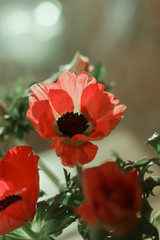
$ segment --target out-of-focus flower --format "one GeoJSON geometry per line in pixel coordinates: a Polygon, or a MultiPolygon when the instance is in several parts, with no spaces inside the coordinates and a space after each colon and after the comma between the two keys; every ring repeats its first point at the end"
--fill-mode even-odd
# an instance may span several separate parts
{"type": "Polygon", "coordinates": [[[20,146],[11,149],[4,157],[0,162],[0,235],[2,235],[12,231],[17,228],[23,225],[28,221],[32,221],[35,213],[35,208],[37,200],[39,196],[39,184],[38,161],[39,157],[37,155],[33,155],[31,147],[25,146],[20,146]]]}
{"type": "Polygon", "coordinates": [[[120,121],[126,108],[124,105],[116,105],[119,103],[119,99],[115,98],[113,94],[103,91],[104,85],[98,83],[94,77],[89,78],[88,74],[84,72],[77,76],[75,73],[65,72],[58,79],[57,83],[36,84],[31,87],[32,94],[29,99],[29,105],[30,105],[27,116],[37,131],[43,138],[55,140],[51,146],[51,147],[55,147],[56,154],[61,157],[63,165],[72,167],[76,164],[82,165],[93,160],[97,152],[98,147],[90,142],[89,141],[101,139],[108,135],[111,131],[120,121]]]}
{"type": "Polygon", "coordinates": [[[94,69],[94,66],[90,64],[89,58],[80,54],[79,52],[76,52],[71,62],[65,65],[61,65],[59,68],[59,71],[54,74],[48,79],[43,82],[44,83],[51,82],[55,82],[60,75],[64,72],[68,71],[70,72],[74,72],[78,75],[83,72],[92,73],[94,69]]]}
{"type": "Polygon", "coordinates": [[[89,168],[84,170],[82,176],[82,184],[84,195],[86,198],[86,203],[82,203],[80,207],[76,207],[75,210],[83,219],[87,223],[93,225],[97,225],[106,228],[107,230],[111,230],[115,232],[122,231],[126,230],[137,222],[137,214],[141,209],[141,197],[142,193],[140,185],[140,180],[136,169],[126,173],[121,172],[117,167],[116,162],[107,162],[96,168],[89,168]]]}

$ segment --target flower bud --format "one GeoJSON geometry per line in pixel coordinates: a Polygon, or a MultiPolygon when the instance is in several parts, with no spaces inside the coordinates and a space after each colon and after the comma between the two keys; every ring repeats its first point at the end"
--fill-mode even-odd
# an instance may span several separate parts
{"type": "Polygon", "coordinates": [[[65,65],[61,65],[59,68],[59,71],[55,73],[49,78],[42,82],[45,83],[52,82],[56,82],[58,78],[62,73],[67,71],[71,72],[75,72],[78,75],[83,72],[92,73],[94,69],[94,66],[90,64],[89,58],[80,54],[81,53],[77,52],[76,53],[73,58],[71,62],[65,65]]]}
{"type": "Polygon", "coordinates": [[[77,52],[72,60],[69,64],[60,66],[60,71],[64,72],[65,71],[75,72],[77,75],[84,71],[90,73],[94,70],[94,66],[89,64],[91,63],[90,62],[88,57],[82,55],[78,52],[77,52]]]}

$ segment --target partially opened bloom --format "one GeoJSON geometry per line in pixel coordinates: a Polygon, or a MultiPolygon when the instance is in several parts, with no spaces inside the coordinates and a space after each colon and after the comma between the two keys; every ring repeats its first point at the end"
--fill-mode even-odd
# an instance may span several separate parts
{"type": "Polygon", "coordinates": [[[11,149],[4,157],[0,162],[0,235],[2,235],[12,231],[17,228],[23,225],[28,221],[32,221],[35,213],[35,208],[37,200],[39,196],[39,184],[38,161],[39,157],[37,155],[33,155],[31,147],[25,146],[20,146],[11,149]]]}
{"type": "Polygon", "coordinates": [[[82,185],[86,202],[83,202],[80,207],[76,207],[75,210],[83,219],[88,224],[101,226],[107,230],[111,230],[115,232],[123,231],[129,228],[136,223],[137,219],[137,214],[141,209],[141,196],[142,194],[138,172],[135,170],[125,173],[120,171],[117,167],[115,162],[106,162],[99,167],[89,168],[84,170],[82,176],[82,185]]]}
{"type": "Polygon", "coordinates": [[[94,68],[94,66],[90,64],[89,58],[80,54],[81,53],[77,52],[76,53],[74,57],[71,62],[65,65],[60,66],[60,71],[65,72],[67,71],[74,72],[78,75],[79,74],[85,71],[86,72],[90,73],[93,72],[94,68]]]}
{"type": "Polygon", "coordinates": [[[54,140],[53,144],[50,146],[55,148],[57,155],[61,157],[63,165],[72,167],[76,164],[82,165],[93,160],[97,152],[98,147],[89,141],[101,139],[108,135],[111,131],[119,122],[125,110],[125,105],[116,105],[119,103],[119,99],[115,98],[113,94],[104,91],[104,85],[98,83],[94,77],[89,78],[88,74],[84,72],[77,76],[75,73],[66,72],[59,76],[58,81],[55,83],[37,84],[32,86],[31,89],[32,94],[29,99],[29,109],[27,113],[27,116],[39,134],[46,139],[54,140]]]}

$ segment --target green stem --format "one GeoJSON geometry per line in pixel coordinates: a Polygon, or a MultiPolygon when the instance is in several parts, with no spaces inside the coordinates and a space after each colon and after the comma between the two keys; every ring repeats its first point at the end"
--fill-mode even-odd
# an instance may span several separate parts
{"type": "Polygon", "coordinates": [[[45,173],[52,181],[60,191],[61,187],[61,184],[60,186],[59,180],[54,174],[54,173],[47,168],[42,161],[39,161],[39,166],[45,173]]]}
{"type": "Polygon", "coordinates": [[[38,238],[38,234],[30,229],[27,225],[26,223],[25,225],[24,225],[21,227],[27,235],[28,235],[33,239],[38,239],[37,236],[38,238]]]}
{"type": "MultiPolygon", "coordinates": [[[[59,182],[59,179],[55,176],[53,172],[49,170],[43,162],[39,160],[39,166],[45,173],[52,181],[57,187],[60,191],[61,187],[61,186],[59,182]]],[[[20,145],[29,145],[23,140],[21,140],[17,139],[17,144],[20,145]]]]}
{"type": "Polygon", "coordinates": [[[76,166],[77,174],[77,184],[80,188],[81,186],[81,181],[82,169],[83,171],[82,167],[77,164],[76,166]]]}

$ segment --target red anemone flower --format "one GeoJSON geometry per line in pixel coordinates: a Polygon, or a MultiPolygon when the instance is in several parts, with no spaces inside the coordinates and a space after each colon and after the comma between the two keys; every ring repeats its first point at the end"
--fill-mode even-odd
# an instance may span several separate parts
{"type": "Polygon", "coordinates": [[[39,184],[38,161],[39,157],[37,155],[33,155],[31,147],[27,146],[20,146],[11,149],[4,157],[0,162],[0,235],[2,235],[12,231],[17,228],[23,225],[28,221],[32,221],[35,213],[35,208],[37,200],[39,196],[39,184]]]}
{"type": "Polygon", "coordinates": [[[60,75],[56,83],[37,84],[32,86],[31,89],[32,94],[29,99],[29,109],[27,113],[27,116],[37,131],[43,138],[54,140],[50,148],[55,147],[56,154],[61,157],[63,165],[72,167],[76,164],[82,165],[93,160],[97,152],[98,147],[89,141],[101,139],[108,135],[111,131],[120,121],[126,107],[123,105],[116,105],[119,103],[119,99],[115,98],[113,94],[104,91],[104,85],[98,83],[94,77],[89,78],[88,74],[84,72],[77,76],[75,73],[65,72],[60,75]]]}
{"type": "Polygon", "coordinates": [[[84,221],[92,225],[97,225],[109,230],[116,232],[124,231],[129,228],[137,222],[137,213],[141,210],[142,200],[141,198],[142,192],[140,185],[140,179],[138,173],[135,169],[129,172],[124,173],[119,170],[115,162],[107,162],[98,167],[96,167],[85,169],[82,174],[82,184],[84,195],[86,199],[86,203],[82,203],[80,207],[75,207],[75,212],[77,212],[84,221]]]}

